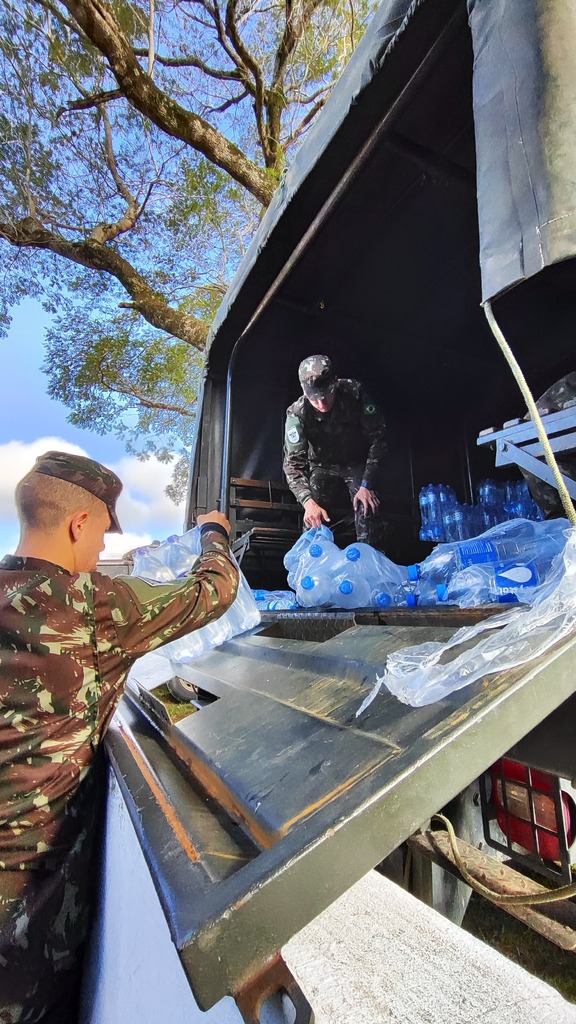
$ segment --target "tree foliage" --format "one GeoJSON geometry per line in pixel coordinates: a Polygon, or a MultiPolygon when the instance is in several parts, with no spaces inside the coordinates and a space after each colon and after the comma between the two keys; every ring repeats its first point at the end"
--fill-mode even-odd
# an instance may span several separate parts
{"type": "Polygon", "coordinates": [[[51,395],[69,406],[71,422],[102,432],[113,430],[135,451],[186,452],[190,440],[200,359],[214,312],[273,193],[285,163],[325,101],[334,80],[355,45],[374,4],[366,0],[114,0],[5,0],[0,13],[0,248],[2,255],[0,326],[7,328],[11,306],[25,295],[36,296],[53,315],[44,361],[51,395]]]}

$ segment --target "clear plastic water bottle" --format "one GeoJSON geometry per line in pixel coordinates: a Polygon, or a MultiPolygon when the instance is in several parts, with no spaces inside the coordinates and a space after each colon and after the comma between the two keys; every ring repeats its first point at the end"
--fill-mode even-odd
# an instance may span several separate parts
{"type": "Polygon", "coordinates": [[[422,563],[408,567],[408,579],[415,582],[419,580],[435,585],[444,584],[457,572],[466,567],[477,564],[533,560],[537,563],[540,558],[547,563],[564,548],[566,539],[563,533],[570,527],[566,519],[535,522],[519,518],[499,525],[476,538],[456,543],[438,545],[422,563]]]}
{"type": "Polygon", "coordinates": [[[298,607],[295,594],[291,591],[270,591],[258,589],[252,591],[257,607],[262,611],[275,610],[292,610],[298,607]]]}
{"type": "Polygon", "coordinates": [[[466,539],[466,532],[464,520],[464,511],[459,503],[455,502],[446,508],[444,515],[445,536],[447,542],[454,542],[466,539]]]}
{"type": "Polygon", "coordinates": [[[462,607],[471,607],[491,603],[508,603],[513,602],[530,603],[534,596],[536,589],[544,580],[549,567],[541,559],[539,565],[534,562],[521,563],[515,562],[473,565],[466,568],[455,574],[447,585],[438,585],[438,599],[443,602],[456,604],[462,607]]]}
{"type": "Polygon", "coordinates": [[[428,484],[421,488],[419,496],[419,501],[421,517],[421,527],[419,535],[421,540],[426,541],[437,541],[441,539],[439,535],[438,524],[438,504],[436,498],[436,491],[434,485],[428,484]]]}
{"type": "Polygon", "coordinates": [[[331,601],[334,607],[345,609],[362,608],[369,607],[371,603],[371,589],[369,583],[365,580],[356,577],[352,578],[341,574],[334,579],[331,601]]]}
{"type": "Polygon", "coordinates": [[[311,528],[303,533],[289,550],[285,554],[283,560],[284,566],[288,572],[298,563],[301,557],[307,550],[315,534],[315,528],[311,528]]]}
{"type": "Polygon", "coordinates": [[[155,557],[154,552],[159,548],[140,547],[133,552],[133,564],[132,575],[136,576],[149,582],[157,582],[162,583],[171,582],[174,578],[171,570],[159,559],[155,557]]]}
{"type": "Polygon", "coordinates": [[[180,537],[176,535],[172,535],[161,545],[156,550],[156,557],[161,558],[164,563],[173,573],[173,578],[186,574],[194,566],[199,556],[191,550],[188,546],[183,544],[180,537]]]}
{"type": "Polygon", "coordinates": [[[179,540],[182,545],[198,556],[201,554],[201,529],[199,526],[195,526],[179,537],[179,540]]]}
{"type": "Polygon", "coordinates": [[[288,583],[290,587],[295,588],[304,576],[315,576],[319,573],[324,574],[331,574],[336,571],[342,560],[342,551],[333,541],[326,539],[317,540],[315,537],[312,542],[297,562],[293,564],[288,573],[288,583]]]}
{"type": "Polygon", "coordinates": [[[326,540],[333,541],[333,535],[329,528],[325,526],[313,527],[303,533],[284,556],[283,563],[287,571],[291,570],[293,566],[297,564],[308,549],[311,543],[315,540],[319,542],[326,540]]]}
{"type": "Polygon", "coordinates": [[[445,515],[447,508],[457,500],[452,488],[443,484],[435,485],[429,484],[421,489],[419,498],[422,520],[422,528],[420,532],[420,539],[429,541],[438,542],[446,539],[445,528],[445,515]]]}
{"type": "Polygon", "coordinates": [[[304,607],[321,607],[329,604],[332,592],[332,582],[330,577],[322,573],[313,575],[307,574],[298,582],[296,590],[296,596],[298,604],[304,607]]]}
{"type": "Polygon", "coordinates": [[[350,574],[351,580],[362,579],[368,582],[372,588],[392,593],[395,587],[403,582],[406,577],[405,567],[399,566],[378,550],[363,542],[355,542],[342,551],[343,561],[337,571],[344,571],[350,574]]]}

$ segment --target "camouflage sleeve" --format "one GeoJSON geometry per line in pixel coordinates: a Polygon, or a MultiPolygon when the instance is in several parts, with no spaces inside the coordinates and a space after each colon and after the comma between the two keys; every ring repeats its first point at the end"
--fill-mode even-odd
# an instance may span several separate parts
{"type": "Polygon", "coordinates": [[[303,504],[312,496],[309,483],[308,443],[304,431],[304,425],[300,417],[289,408],[286,419],[284,441],[284,456],[283,469],[289,486],[298,501],[303,504]]]}
{"type": "Polygon", "coordinates": [[[360,394],[362,405],[361,419],[363,432],[369,441],[370,446],[368,452],[362,481],[364,485],[372,489],[376,482],[380,465],[387,452],[386,427],[382,411],[362,387],[360,394]]]}
{"type": "Polygon", "coordinates": [[[109,595],[116,632],[120,643],[128,655],[139,656],[183,636],[220,617],[232,604],[238,590],[238,570],[231,557],[228,542],[221,531],[203,529],[202,536],[202,553],[196,565],[184,579],[168,584],[155,584],[133,577],[117,577],[112,580],[109,595]]]}

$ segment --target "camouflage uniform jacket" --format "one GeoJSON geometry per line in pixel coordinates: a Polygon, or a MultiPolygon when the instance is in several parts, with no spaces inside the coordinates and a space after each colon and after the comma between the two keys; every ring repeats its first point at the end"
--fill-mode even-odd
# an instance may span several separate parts
{"type": "Polygon", "coordinates": [[[92,810],[85,806],[86,779],[97,750],[120,697],[128,670],[138,657],[205,624],[226,611],[236,595],[238,574],[221,527],[203,526],[202,554],[194,570],[183,580],[167,585],[150,584],[133,577],[110,578],[97,572],[73,574],[46,560],[8,556],[0,563],[0,869],[26,872],[58,869],[80,835],[92,810]]]}
{"type": "Polygon", "coordinates": [[[373,489],[380,463],[387,450],[384,419],[380,410],[357,380],[339,379],[333,408],[327,413],[319,413],[303,395],[287,409],[285,429],[284,470],[287,481],[297,500],[303,504],[311,497],[310,472],[315,465],[336,470],[359,465],[363,465],[362,482],[373,489]]]}

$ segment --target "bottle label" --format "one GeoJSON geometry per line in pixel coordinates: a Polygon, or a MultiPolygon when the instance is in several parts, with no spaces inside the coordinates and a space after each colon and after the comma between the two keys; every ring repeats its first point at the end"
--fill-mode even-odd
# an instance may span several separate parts
{"type": "Polygon", "coordinates": [[[491,541],[479,539],[475,539],[467,542],[459,543],[458,548],[463,567],[467,567],[474,564],[489,563],[494,563],[497,559],[497,550],[495,546],[491,541]]]}
{"type": "Polygon", "coordinates": [[[501,594],[511,593],[524,587],[534,587],[538,585],[539,580],[536,567],[533,563],[529,563],[520,565],[516,563],[503,563],[495,566],[495,583],[498,590],[501,594]]]}

